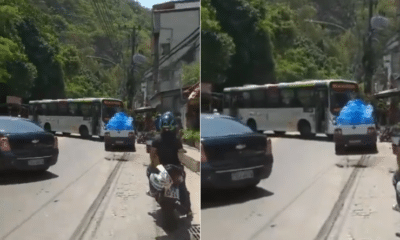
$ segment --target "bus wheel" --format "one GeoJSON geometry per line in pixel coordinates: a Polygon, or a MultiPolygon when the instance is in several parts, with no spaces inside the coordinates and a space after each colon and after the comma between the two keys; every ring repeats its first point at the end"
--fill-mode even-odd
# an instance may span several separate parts
{"type": "Polygon", "coordinates": [[[49,123],[46,123],[44,126],[44,130],[48,132],[51,132],[51,127],[49,123]]]}
{"type": "Polygon", "coordinates": [[[253,119],[250,119],[247,123],[248,127],[252,129],[254,132],[257,132],[257,128],[256,123],[253,119]]]}
{"type": "Polygon", "coordinates": [[[303,121],[299,123],[299,130],[301,137],[306,138],[308,138],[312,136],[311,131],[311,127],[309,123],[305,121],[303,121]]]}
{"type": "Polygon", "coordinates": [[[86,126],[82,126],[81,128],[80,126],[80,132],[79,130],[81,137],[86,139],[89,138],[89,134],[88,130],[86,126]]]}
{"type": "Polygon", "coordinates": [[[284,135],[286,131],[275,131],[273,132],[277,135],[284,135]]]}
{"type": "Polygon", "coordinates": [[[327,134],[328,140],[331,141],[333,140],[333,134],[327,134]]]}

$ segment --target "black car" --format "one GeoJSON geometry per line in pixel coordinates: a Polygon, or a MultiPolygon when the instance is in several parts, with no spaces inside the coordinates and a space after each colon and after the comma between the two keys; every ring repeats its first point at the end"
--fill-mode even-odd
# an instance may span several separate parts
{"type": "Polygon", "coordinates": [[[261,180],[269,177],[272,171],[273,159],[271,141],[265,135],[257,133],[252,130],[247,126],[229,116],[206,114],[201,114],[201,183],[202,189],[213,188],[235,188],[256,186],[261,180]]]}
{"type": "Polygon", "coordinates": [[[57,137],[52,134],[47,132],[37,124],[29,120],[25,119],[10,117],[0,117],[0,170],[8,170],[10,169],[36,171],[46,171],[50,166],[55,165],[58,159],[58,154],[59,154],[57,137]]]}

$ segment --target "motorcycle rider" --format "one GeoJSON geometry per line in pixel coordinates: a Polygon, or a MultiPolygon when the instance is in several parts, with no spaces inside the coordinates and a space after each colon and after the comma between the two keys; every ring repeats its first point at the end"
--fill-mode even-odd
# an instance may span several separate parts
{"type": "MultiPolygon", "coordinates": [[[[150,151],[150,155],[151,163],[147,171],[147,176],[149,177],[151,173],[158,173],[157,165],[161,164],[165,166],[169,164],[177,166],[183,169],[183,165],[181,163],[179,158],[179,154],[185,152],[185,151],[181,142],[177,137],[176,130],[176,121],[174,115],[170,112],[165,112],[161,117],[159,121],[159,125],[161,130],[160,134],[156,136],[152,143],[152,147],[150,151]]],[[[180,193],[180,201],[183,206],[187,205],[187,216],[191,217],[192,215],[189,193],[186,187],[185,178],[182,183],[179,187],[180,193]]],[[[152,192],[149,190],[148,195],[152,196],[152,192]]],[[[152,189],[151,184],[150,185],[150,189],[152,189]]]]}

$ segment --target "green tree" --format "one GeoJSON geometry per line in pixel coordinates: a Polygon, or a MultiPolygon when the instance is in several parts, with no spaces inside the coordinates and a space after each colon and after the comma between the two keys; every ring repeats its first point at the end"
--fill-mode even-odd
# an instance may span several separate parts
{"type": "Polygon", "coordinates": [[[184,86],[187,85],[192,85],[198,83],[200,80],[200,65],[198,61],[195,62],[191,64],[184,64],[182,67],[182,82],[184,86]]]}

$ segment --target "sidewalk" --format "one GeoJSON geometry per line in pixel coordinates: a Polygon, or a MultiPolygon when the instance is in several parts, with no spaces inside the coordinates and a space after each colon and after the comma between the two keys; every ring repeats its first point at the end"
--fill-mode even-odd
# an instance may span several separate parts
{"type": "Polygon", "coordinates": [[[184,149],[188,152],[185,153],[184,165],[189,169],[194,172],[199,173],[200,171],[200,151],[196,148],[183,144],[184,149]]]}
{"type": "Polygon", "coordinates": [[[395,233],[400,231],[400,213],[392,210],[392,206],[396,201],[395,192],[392,183],[393,172],[396,168],[396,156],[392,154],[391,143],[378,143],[379,154],[368,155],[358,175],[340,214],[336,222],[328,239],[382,239],[396,239],[395,233]]]}
{"type": "Polygon", "coordinates": [[[200,228],[200,175],[186,169],[186,182],[187,188],[190,193],[193,214],[193,218],[191,221],[185,218],[180,219],[178,229],[172,233],[168,233],[163,229],[162,216],[160,208],[154,199],[146,195],[149,188],[149,183],[146,174],[146,169],[149,164],[149,155],[146,151],[144,145],[137,145],[137,152],[129,155],[128,161],[124,162],[117,176],[110,189],[87,229],[86,234],[83,240],[107,240],[111,239],[132,240],[144,240],[148,239],[165,240],[184,240],[199,239],[194,233],[198,232],[200,228]]]}

